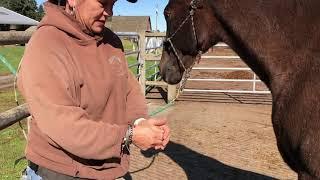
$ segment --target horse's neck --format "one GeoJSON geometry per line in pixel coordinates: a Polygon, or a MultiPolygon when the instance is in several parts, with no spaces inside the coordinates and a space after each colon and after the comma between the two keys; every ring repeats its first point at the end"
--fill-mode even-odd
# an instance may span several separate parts
{"type": "MultiPolygon", "coordinates": [[[[296,37],[296,35],[303,36],[305,32],[292,32],[292,30],[296,31],[295,27],[291,24],[294,22],[297,23],[297,19],[291,14],[290,10],[296,10],[296,4],[282,3],[285,1],[271,0],[267,1],[245,0],[241,1],[241,2],[233,0],[216,0],[211,2],[216,15],[224,30],[222,36],[223,41],[230,45],[232,49],[236,51],[239,55],[246,63],[250,67],[254,70],[257,75],[261,78],[271,90],[275,90],[275,87],[279,87],[274,83],[283,83],[280,81],[285,81],[296,67],[298,65],[293,62],[295,54],[299,51],[301,51],[299,43],[301,43],[301,37],[296,37]]],[[[304,26],[308,26],[307,22],[301,22],[304,26]]]]}

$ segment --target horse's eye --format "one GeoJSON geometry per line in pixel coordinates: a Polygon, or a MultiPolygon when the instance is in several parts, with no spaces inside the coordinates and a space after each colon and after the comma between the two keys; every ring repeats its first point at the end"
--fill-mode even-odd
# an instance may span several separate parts
{"type": "Polygon", "coordinates": [[[166,39],[164,42],[163,40],[163,45],[166,47],[170,46],[170,44],[166,39]]]}
{"type": "Polygon", "coordinates": [[[164,41],[163,44],[164,48],[169,51],[171,51],[171,46],[169,42],[168,41],[164,41]]]}

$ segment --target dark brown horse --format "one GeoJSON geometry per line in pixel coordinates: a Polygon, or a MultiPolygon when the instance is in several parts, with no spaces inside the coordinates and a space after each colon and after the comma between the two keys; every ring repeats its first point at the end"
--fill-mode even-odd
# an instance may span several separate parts
{"type": "Polygon", "coordinates": [[[193,64],[199,51],[204,52],[221,40],[230,46],[260,78],[272,92],[273,103],[272,114],[272,121],[277,140],[278,148],[284,160],[292,169],[298,173],[299,179],[320,179],[320,9],[320,0],[191,0],[170,0],[164,12],[167,23],[167,40],[165,44],[160,66],[161,75],[165,81],[171,84],[176,84],[181,80],[183,72],[193,64]]]}

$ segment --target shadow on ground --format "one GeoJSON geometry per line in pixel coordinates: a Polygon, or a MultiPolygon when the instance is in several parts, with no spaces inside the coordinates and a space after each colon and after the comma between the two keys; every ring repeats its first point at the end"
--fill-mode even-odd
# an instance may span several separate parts
{"type": "MultiPolygon", "coordinates": [[[[141,152],[145,157],[151,157],[157,153],[163,153],[169,157],[183,169],[186,175],[188,180],[250,180],[270,180],[275,178],[256,173],[229,166],[218,161],[212,158],[199,153],[190,149],[183,145],[170,141],[165,150],[160,152],[152,150],[141,152]]],[[[132,179],[129,173],[124,179],[128,180],[132,179]]]]}

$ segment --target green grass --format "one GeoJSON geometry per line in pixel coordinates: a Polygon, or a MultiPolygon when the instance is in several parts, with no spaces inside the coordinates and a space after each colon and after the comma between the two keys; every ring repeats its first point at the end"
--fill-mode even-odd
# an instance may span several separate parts
{"type": "MultiPolygon", "coordinates": [[[[15,166],[15,161],[20,158],[24,156],[24,150],[26,143],[22,131],[17,123],[1,131],[0,132],[0,180],[15,180],[20,178],[21,172],[26,166],[26,161],[22,160],[15,166]]],[[[14,98],[14,94],[13,90],[0,90],[0,112],[3,112],[16,106],[14,98]]],[[[23,102],[21,96],[19,96],[19,102],[23,102]]],[[[22,120],[22,122],[25,127],[25,122],[22,120]]]]}
{"type": "MultiPolygon", "coordinates": [[[[159,70],[157,68],[155,71],[155,68],[150,68],[152,69],[147,70],[150,66],[154,65],[155,62],[153,61],[146,61],[146,78],[150,76],[156,72],[157,71],[159,70]]],[[[128,65],[130,66],[131,64],[135,64],[137,61],[137,57],[135,56],[127,56],[128,65]]],[[[137,74],[137,66],[134,66],[129,69],[135,74],[137,74]]]]}
{"type": "MultiPolygon", "coordinates": [[[[0,46],[0,55],[1,55],[9,62],[7,63],[11,64],[16,70],[18,66],[24,51],[25,47],[23,46],[0,46]]],[[[6,75],[11,74],[11,73],[7,67],[0,61],[0,75],[6,75]]]]}
{"type": "Polygon", "coordinates": [[[125,51],[128,51],[133,49],[133,45],[137,50],[137,45],[132,43],[131,41],[124,39],[122,39],[123,46],[125,51]]]}

